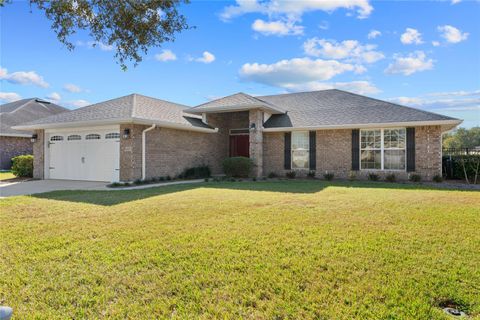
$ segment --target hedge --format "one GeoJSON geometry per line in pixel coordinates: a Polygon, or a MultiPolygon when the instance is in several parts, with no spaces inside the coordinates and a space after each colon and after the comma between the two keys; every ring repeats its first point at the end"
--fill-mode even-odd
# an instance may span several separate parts
{"type": "Polygon", "coordinates": [[[33,155],[22,155],[12,158],[12,166],[11,170],[14,175],[18,177],[33,177],[33,159],[34,159],[33,155]]]}
{"type": "Polygon", "coordinates": [[[450,156],[443,156],[443,170],[444,176],[448,179],[458,179],[465,180],[465,170],[470,183],[473,183],[475,179],[475,175],[478,174],[477,183],[480,183],[480,172],[477,170],[480,170],[480,155],[454,155],[450,156]]]}
{"type": "Polygon", "coordinates": [[[230,158],[226,158],[223,162],[223,169],[225,174],[230,177],[242,177],[244,178],[249,177],[253,167],[253,163],[251,159],[246,157],[232,157],[230,158]]]}

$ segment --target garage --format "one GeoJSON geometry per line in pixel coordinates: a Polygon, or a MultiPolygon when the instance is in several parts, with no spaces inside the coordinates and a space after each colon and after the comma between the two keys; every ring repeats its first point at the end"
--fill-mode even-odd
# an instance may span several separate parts
{"type": "Polygon", "coordinates": [[[51,130],[46,132],[45,158],[45,171],[50,179],[82,180],[93,181],[106,181],[110,182],[119,180],[119,162],[120,141],[119,126],[97,129],[93,128],[72,130],[51,130]]]}

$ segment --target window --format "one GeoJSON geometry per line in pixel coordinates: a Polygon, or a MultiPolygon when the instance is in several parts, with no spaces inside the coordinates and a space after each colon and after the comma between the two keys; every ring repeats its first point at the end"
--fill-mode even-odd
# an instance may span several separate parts
{"type": "Polygon", "coordinates": [[[243,129],[230,129],[230,135],[240,135],[249,134],[249,129],[247,128],[243,129]]]}
{"type": "Polygon", "coordinates": [[[63,136],[61,136],[55,135],[57,136],[52,136],[50,139],[50,141],[63,141],[63,136]]]}
{"type": "Polygon", "coordinates": [[[94,140],[101,139],[101,136],[98,134],[88,134],[85,139],[88,140],[94,140]]]}
{"type": "Polygon", "coordinates": [[[118,139],[120,138],[120,134],[118,133],[109,133],[105,135],[105,139],[118,139]]]}
{"type": "Polygon", "coordinates": [[[360,144],[361,152],[360,157],[361,165],[361,169],[392,170],[405,170],[406,152],[406,128],[400,128],[398,129],[387,129],[361,130],[360,139],[360,144]]]}
{"type": "Polygon", "coordinates": [[[292,169],[309,169],[309,131],[293,131],[292,134],[291,141],[292,163],[292,169]]]}
{"type": "Polygon", "coordinates": [[[79,135],[69,135],[67,138],[68,141],[77,140],[81,140],[81,136],[79,135]]]}

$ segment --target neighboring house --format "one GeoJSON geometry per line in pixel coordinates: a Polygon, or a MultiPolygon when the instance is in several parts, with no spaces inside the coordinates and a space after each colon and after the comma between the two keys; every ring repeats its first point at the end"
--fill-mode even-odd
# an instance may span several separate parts
{"type": "Polygon", "coordinates": [[[0,169],[10,169],[11,165],[11,159],[17,155],[32,154],[33,150],[33,144],[31,140],[33,132],[20,131],[11,128],[21,123],[32,121],[56,114],[67,111],[67,109],[52,103],[35,98],[31,98],[0,105],[0,169]]]}
{"type": "Polygon", "coordinates": [[[281,176],[292,169],[303,175],[313,170],[320,176],[327,171],[345,179],[352,171],[361,178],[373,171],[382,176],[393,171],[399,179],[406,179],[410,172],[415,172],[427,179],[441,173],[442,133],[460,125],[460,120],[338,90],[319,91],[255,97],[240,93],[212,101],[193,108],[135,94],[107,101],[21,125],[15,129],[36,130],[37,140],[34,145],[35,165],[34,174],[36,178],[123,181],[179,174],[187,168],[205,164],[210,166],[214,174],[222,172],[221,163],[227,156],[250,156],[255,166],[253,175],[262,176],[273,172],[281,176]]]}

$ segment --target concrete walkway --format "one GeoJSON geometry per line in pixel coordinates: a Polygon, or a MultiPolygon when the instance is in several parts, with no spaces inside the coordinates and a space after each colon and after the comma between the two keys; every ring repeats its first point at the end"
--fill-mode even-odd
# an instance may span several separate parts
{"type": "Polygon", "coordinates": [[[117,188],[109,188],[106,182],[79,181],[65,180],[38,180],[9,182],[0,182],[0,198],[21,195],[28,195],[53,191],[70,190],[93,190],[114,191],[127,190],[144,189],[148,188],[172,185],[198,183],[204,181],[201,179],[196,180],[177,181],[154,184],[149,184],[136,186],[117,188]]]}

